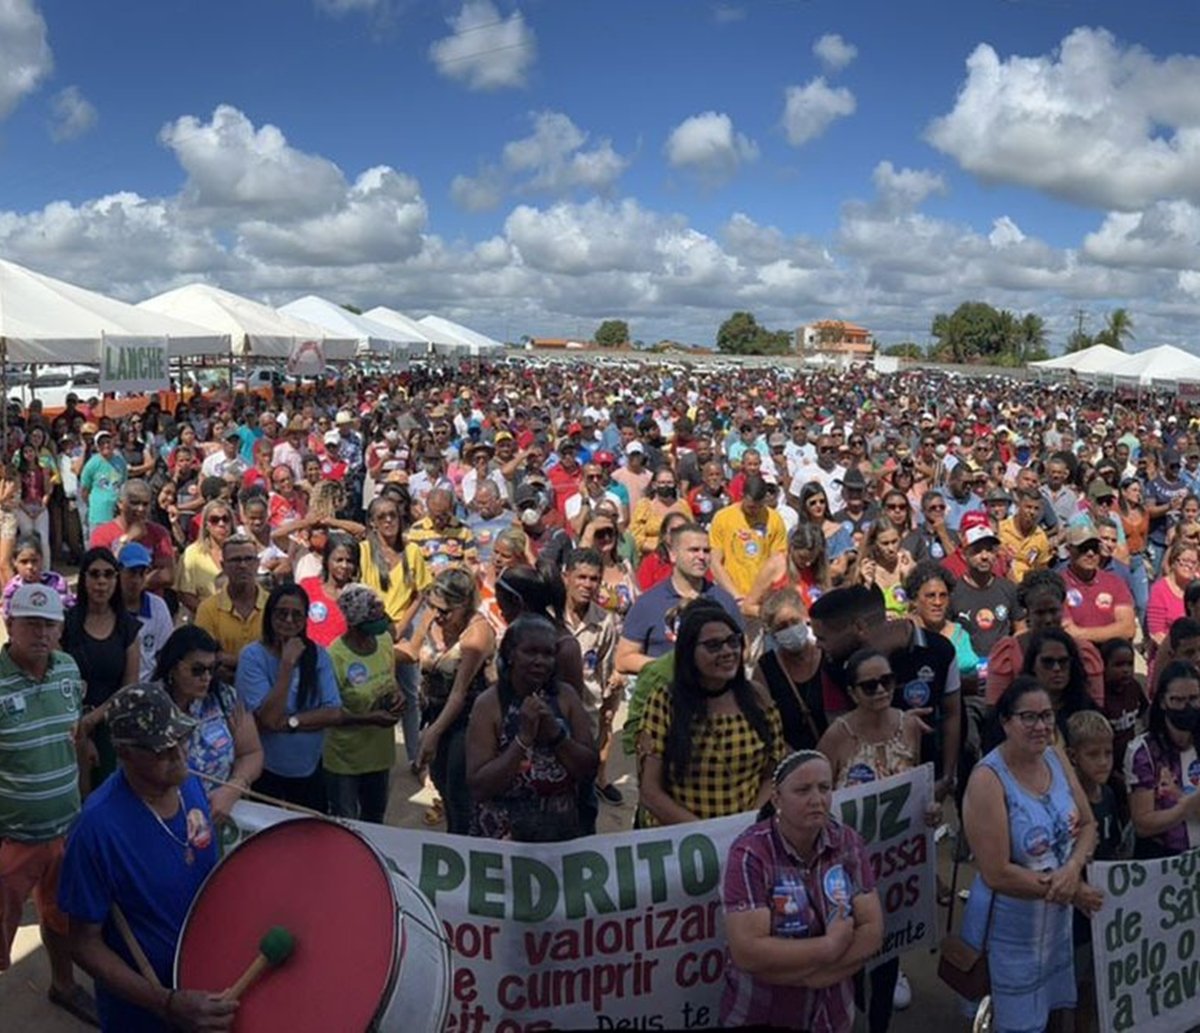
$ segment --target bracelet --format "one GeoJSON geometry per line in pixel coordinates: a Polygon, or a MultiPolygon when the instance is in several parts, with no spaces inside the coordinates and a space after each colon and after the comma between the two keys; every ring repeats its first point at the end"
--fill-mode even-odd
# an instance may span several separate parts
{"type": "Polygon", "coordinates": [[[533,745],[526,745],[524,741],[521,738],[519,732],[514,738],[514,740],[527,756],[533,752],[533,745]]]}

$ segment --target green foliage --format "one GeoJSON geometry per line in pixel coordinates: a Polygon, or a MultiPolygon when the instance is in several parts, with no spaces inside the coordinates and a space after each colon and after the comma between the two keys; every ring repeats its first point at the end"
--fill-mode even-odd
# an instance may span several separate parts
{"type": "Polygon", "coordinates": [[[737,311],[722,323],[718,331],[716,342],[719,351],[730,354],[755,355],[780,355],[790,353],[793,349],[791,332],[786,331],[771,331],[761,326],[751,312],[737,311]]]}
{"type": "Polygon", "coordinates": [[[349,312],[355,315],[362,315],[363,313],[361,309],[349,303],[341,303],[340,307],[349,312]]]}
{"type": "Polygon", "coordinates": [[[1124,339],[1135,337],[1133,330],[1133,321],[1127,310],[1123,307],[1112,310],[1107,317],[1105,327],[1095,335],[1094,343],[1102,343],[1119,350],[1124,351],[1124,339]]]}
{"type": "Polygon", "coordinates": [[[963,302],[949,315],[940,313],[934,317],[931,332],[936,341],[929,349],[929,357],[938,361],[957,363],[982,363],[1015,367],[1046,355],[1046,330],[1043,318],[1034,312],[1020,316],[1008,310],[999,310],[984,302],[963,302]]]}
{"type": "Polygon", "coordinates": [[[925,357],[925,352],[920,345],[910,341],[906,341],[885,347],[882,352],[885,356],[912,359],[920,359],[925,357]]]}
{"type": "Polygon", "coordinates": [[[626,345],[632,340],[627,322],[613,319],[603,321],[594,334],[594,339],[599,346],[607,348],[614,348],[626,345]]]}

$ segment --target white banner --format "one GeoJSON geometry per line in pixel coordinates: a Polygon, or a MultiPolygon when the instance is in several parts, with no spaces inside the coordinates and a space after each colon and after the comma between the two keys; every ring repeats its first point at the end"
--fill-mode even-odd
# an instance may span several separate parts
{"type": "Polygon", "coordinates": [[[1088,868],[1089,880],[1105,890],[1104,904],[1091,920],[1097,1001],[1101,1029],[1115,1033],[1136,1028],[1139,1033],[1178,1033],[1195,1028],[1200,1010],[1200,945],[1200,850],[1161,860],[1093,863],[1088,868]]]}
{"type": "Polygon", "coordinates": [[[168,341],[165,337],[160,339],[103,335],[101,339],[100,392],[149,392],[169,389],[168,341]]]}
{"type": "MultiPolygon", "coordinates": [[[[559,844],[522,844],[355,823],[379,851],[419,886],[444,924],[455,968],[448,1029],[479,1031],[564,1028],[702,1028],[716,1026],[725,965],[725,945],[720,898],[723,865],[732,841],[754,821],[748,814],[674,827],[598,836],[559,844]]],[[[934,843],[924,817],[934,786],[929,765],[904,775],[836,792],[833,811],[865,836],[885,913],[885,943],[877,962],[914,948],[934,948],[937,936],[934,843]]],[[[235,810],[236,827],[244,834],[289,817],[286,811],[241,803],[235,810]]]]}

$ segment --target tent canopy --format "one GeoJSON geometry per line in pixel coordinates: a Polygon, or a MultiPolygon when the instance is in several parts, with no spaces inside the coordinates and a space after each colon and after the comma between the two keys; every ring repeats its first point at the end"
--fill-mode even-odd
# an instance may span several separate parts
{"type": "Polygon", "coordinates": [[[1154,381],[1169,382],[1200,382],[1200,357],[1171,345],[1162,345],[1142,351],[1123,356],[1122,360],[1103,372],[1114,375],[1118,382],[1135,383],[1149,387],[1154,381]]]}
{"type": "Polygon", "coordinates": [[[230,335],[233,341],[233,354],[239,357],[288,358],[299,346],[312,341],[322,342],[326,359],[348,359],[355,356],[357,337],[332,335],[323,327],[279,312],[271,307],[207,284],[195,283],[160,294],[139,303],[139,308],[187,320],[230,335]]]}
{"type": "Polygon", "coordinates": [[[102,336],[167,339],[169,356],[229,354],[229,334],[199,324],[145,310],[28,269],[8,261],[0,260],[0,337],[5,340],[7,362],[99,364],[102,336]]]}
{"type": "Polygon", "coordinates": [[[388,326],[399,332],[409,335],[410,339],[422,342],[427,346],[441,346],[445,350],[460,350],[465,346],[462,341],[423,325],[417,321],[398,311],[384,306],[378,306],[364,313],[365,317],[388,326]]]}
{"type": "Polygon", "coordinates": [[[357,339],[359,348],[378,352],[393,353],[395,345],[413,345],[412,352],[424,351],[426,342],[415,334],[351,312],[338,304],[315,295],[306,295],[280,307],[279,312],[322,326],[328,332],[341,337],[353,336],[357,339]]]}
{"type": "Polygon", "coordinates": [[[476,356],[503,353],[504,347],[500,342],[454,322],[435,315],[427,315],[418,321],[421,325],[433,328],[465,342],[471,354],[476,356]]]}
{"type": "Polygon", "coordinates": [[[1051,359],[1033,362],[1029,364],[1039,370],[1083,373],[1102,373],[1109,372],[1113,366],[1128,358],[1127,354],[1106,344],[1096,344],[1082,350],[1051,359]]]}

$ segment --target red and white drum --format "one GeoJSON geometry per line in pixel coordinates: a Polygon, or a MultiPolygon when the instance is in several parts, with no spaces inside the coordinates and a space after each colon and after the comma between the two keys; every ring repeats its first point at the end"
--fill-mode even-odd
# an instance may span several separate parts
{"type": "Polygon", "coordinates": [[[272,825],[252,835],[223,860],[206,879],[185,921],[175,960],[176,987],[220,992],[231,986],[257,956],[259,941],[272,926],[285,926],[295,937],[295,951],[283,965],[267,972],[242,995],[234,1029],[240,1033],[355,1033],[359,1031],[440,1033],[447,1017],[452,973],[450,954],[440,923],[427,899],[407,876],[390,869],[376,849],[356,831],[332,821],[304,817],[272,825]]]}

